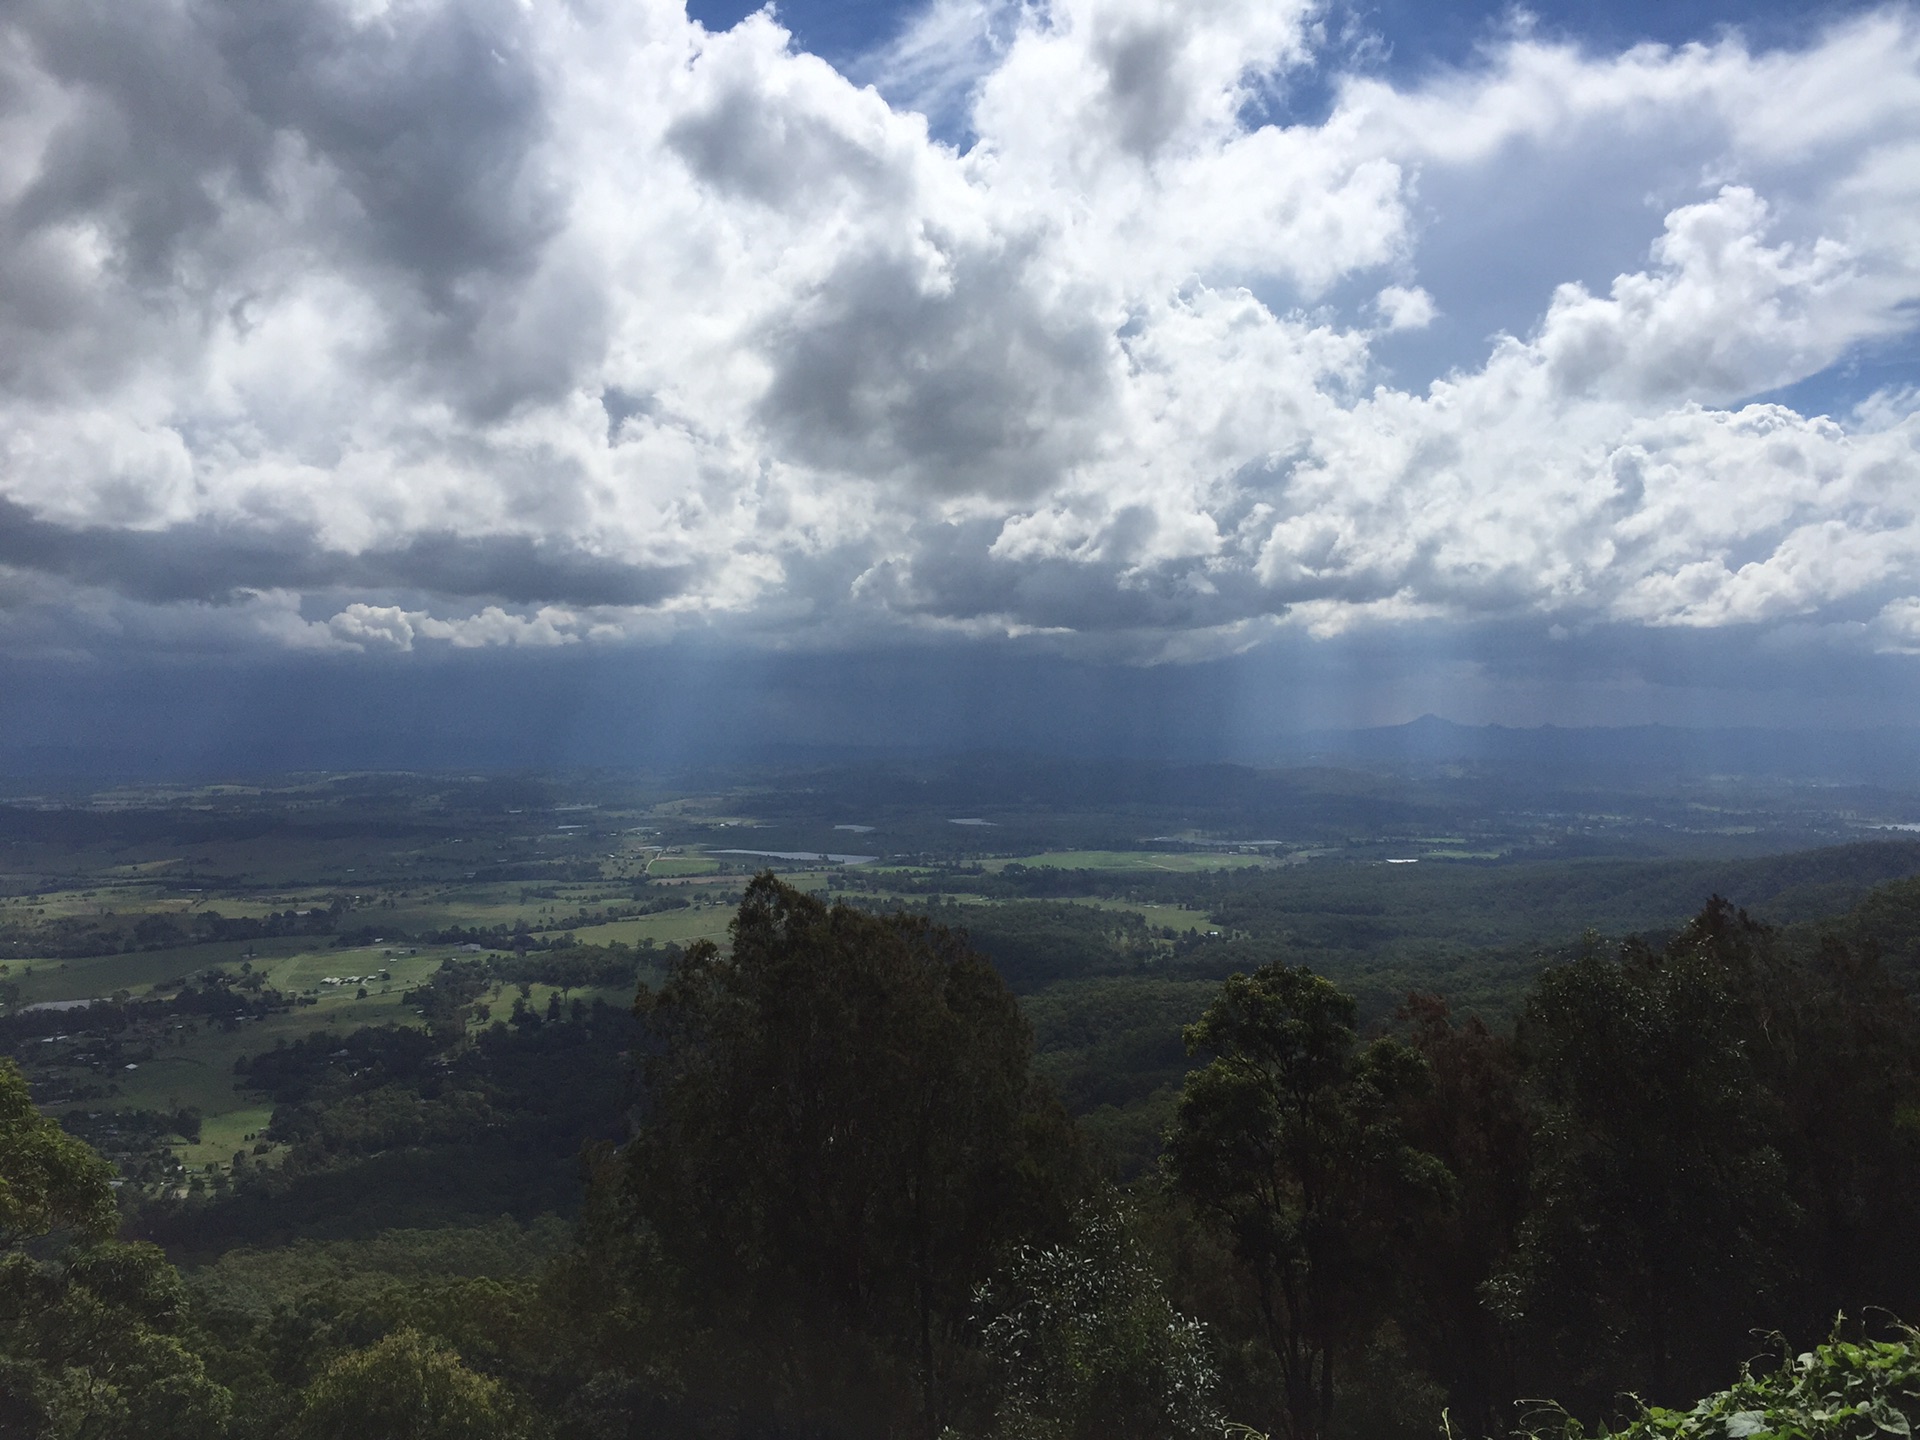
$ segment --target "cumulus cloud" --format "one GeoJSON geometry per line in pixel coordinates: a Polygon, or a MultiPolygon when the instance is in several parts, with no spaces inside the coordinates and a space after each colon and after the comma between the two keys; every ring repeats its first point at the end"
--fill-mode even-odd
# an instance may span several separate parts
{"type": "Polygon", "coordinates": [[[1392,285],[1381,290],[1375,300],[1375,306],[1388,330],[1422,329],[1433,322],[1436,312],[1432,297],[1423,288],[1392,285]]]}
{"type": "Polygon", "coordinates": [[[516,615],[491,605],[470,616],[446,619],[393,606],[376,606],[354,601],[327,622],[328,633],[342,645],[366,651],[412,651],[416,639],[445,642],[458,649],[504,646],[553,647],[578,643],[593,627],[580,616],[558,607],[542,607],[531,616],[516,615]]]}
{"type": "Polygon", "coordinates": [[[714,627],[779,643],[840,643],[888,631],[1033,636],[1090,654],[1176,660],[1244,648],[1291,626],[1318,635],[1447,619],[1672,629],[1798,624],[1910,650],[1920,592],[1920,415],[1912,391],[1883,392],[1843,416],[1806,415],[1766,397],[1915,327],[1920,264],[1920,13],[1896,6],[1837,24],[1801,48],[1754,53],[1740,39],[1602,55],[1517,34],[1412,87],[1346,75],[1315,124],[1259,119],[1322,55],[1314,6],[1265,0],[939,0],[854,80],[797,48],[768,12],[711,34],[670,0],[529,5],[509,0],[273,0],[146,7],[20,0],[0,20],[0,640],[14,650],[264,646],[403,654],[446,647],[594,645],[714,627]]]}

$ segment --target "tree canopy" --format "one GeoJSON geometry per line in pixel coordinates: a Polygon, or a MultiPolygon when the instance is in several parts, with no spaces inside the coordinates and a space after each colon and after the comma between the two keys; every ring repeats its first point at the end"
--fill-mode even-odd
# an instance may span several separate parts
{"type": "Polygon", "coordinates": [[[118,1220],[112,1186],[113,1168],[93,1150],[35,1111],[23,1076],[13,1061],[0,1061],[0,1275],[0,1434],[98,1437],[102,1440],[196,1440],[223,1427],[231,1401],[226,1390],[208,1378],[203,1360],[184,1341],[186,1297],[177,1272],[155,1246],[112,1243],[118,1220]],[[63,1229],[75,1242],[49,1260],[27,1253],[23,1246],[63,1229]]]}
{"type": "Polygon", "coordinates": [[[1278,1364],[1283,1394],[1282,1421],[1295,1440],[1325,1435],[1333,1415],[1336,1361],[1363,1338],[1391,1295],[1396,1235],[1444,1197],[1448,1177],[1438,1161],[1404,1142],[1395,1103],[1425,1084],[1425,1066],[1414,1052],[1388,1038],[1362,1049],[1357,1040],[1354,1000],[1309,970],[1271,963],[1250,975],[1234,975],[1187,1037],[1191,1049],[1212,1058],[1187,1080],[1165,1159],[1174,1186],[1222,1225],[1253,1287],[1262,1330],[1278,1364]]]}
{"type": "Polygon", "coordinates": [[[340,1356],[309,1386],[294,1432],[296,1440],[512,1440],[526,1432],[516,1420],[502,1386],[466,1367],[452,1348],[407,1327],[385,1337],[372,1346],[340,1356]]]}
{"type": "Polygon", "coordinates": [[[112,1188],[113,1168],[85,1143],[66,1134],[57,1123],[36,1111],[24,1077],[15,1061],[0,1059],[0,1247],[10,1248],[64,1226],[94,1238],[104,1238],[116,1229],[117,1215],[112,1188]]]}
{"type": "Polygon", "coordinates": [[[623,1223],[655,1235],[695,1309],[750,1340],[756,1382],[801,1410],[858,1395],[876,1433],[937,1428],[953,1402],[949,1389],[976,1288],[1008,1242],[1064,1228],[1079,1164],[1064,1116],[1029,1074],[1029,1032],[1005,983],[959,934],[919,918],[828,905],[764,875],[749,886],[732,927],[731,953],[696,941],[658,992],[643,993],[636,1007],[652,1034],[643,1124],[617,1167],[623,1223]]]}

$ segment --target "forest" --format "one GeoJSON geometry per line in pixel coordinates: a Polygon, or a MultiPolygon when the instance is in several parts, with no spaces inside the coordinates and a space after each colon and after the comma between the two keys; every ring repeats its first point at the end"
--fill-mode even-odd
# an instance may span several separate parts
{"type": "MultiPolygon", "coordinates": [[[[1254,930],[1169,942],[1126,912],[1078,930],[1069,908],[987,912],[911,895],[830,900],[766,872],[745,882],[724,936],[642,951],[578,943],[445,959],[407,993],[411,1022],[325,1027],[236,1061],[234,1079],[271,1117],[209,1184],[145,1183],[36,1108],[21,1068],[0,1064],[0,1434],[109,1437],[882,1437],[1379,1437],[1775,1433],[1834,1435],[1898,1433],[1920,1413],[1920,1383],[1901,1318],[1920,1314],[1920,1013],[1905,982],[1920,933],[1920,882],[1892,880],[1819,920],[1770,926],[1716,894],[1664,937],[1587,938],[1540,957],[1503,1011],[1468,1010],[1430,989],[1371,1004],[1254,930]],[[1152,1092],[1148,1129],[1099,1123],[1152,1092]],[[586,993],[606,981],[631,985],[631,1006],[586,993]],[[1159,955],[1158,979],[1127,971],[1138,954],[1159,955]]],[[[125,1006],[101,1034],[129,1035],[128,1007],[188,1004],[203,1024],[242,1027],[288,998],[229,973],[125,1006]]],[[[81,1022],[43,1009],[1,1020],[18,1054],[81,1022]]]]}

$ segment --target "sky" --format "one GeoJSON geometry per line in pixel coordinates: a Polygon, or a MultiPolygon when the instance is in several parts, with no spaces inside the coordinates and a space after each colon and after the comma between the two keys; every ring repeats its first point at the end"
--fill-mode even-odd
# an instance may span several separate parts
{"type": "Polygon", "coordinates": [[[0,42],[0,751],[341,756],[384,734],[397,755],[618,758],[665,742],[918,744],[1010,739],[1248,753],[1289,728],[1397,722],[1431,710],[1468,723],[1909,724],[1920,690],[1920,18],[1914,5],[1318,3],[1296,0],[933,0],[926,4],[624,0],[4,0],[0,42]]]}

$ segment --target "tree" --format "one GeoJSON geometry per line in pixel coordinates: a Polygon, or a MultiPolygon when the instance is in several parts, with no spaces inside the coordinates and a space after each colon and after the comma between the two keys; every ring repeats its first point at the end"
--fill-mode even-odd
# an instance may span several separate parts
{"type": "Polygon", "coordinates": [[[24,1076],[13,1060],[0,1060],[0,1248],[12,1249],[25,1240],[46,1234],[57,1228],[70,1228],[98,1240],[112,1234],[117,1225],[112,1166],[83,1142],[64,1133],[56,1122],[37,1113],[24,1076]]]}
{"type": "Polygon", "coordinates": [[[731,955],[698,941],[677,961],[663,989],[637,1001],[656,1048],[644,1067],[649,1099],[638,1135],[608,1175],[622,1203],[595,1207],[615,1228],[654,1235],[692,1312],[744,1342],[752,1359],[726,1361],[724,1385],[734,1403],[784,1414],[856,1416],[869,1432],[937,1431],[952,1402],[946,1385],[965,1338],[973,1291],[1009,1239],[1064,1223],[1075,1153],[1068,1127],[1029,1074],[1029,1035],[1007,986],[961,936],[917,918],[831,906],[762,874],[748,887],[731,930],[731,955]]]}
{"type": "Polygon", "coordinates": [[[23,1076],[13,1061],[0,1061],[0,1355],[0,1434],[98,1437],[102,1440],[196,1440],[223,1427],[231,1397],[208,1378],[201,1360],[186,1343],[185,1291],[178,1274],[155,1246],[110,1243],[117,1221],[108,1162],[35,1111],[23,1076]],[[45,1261],[19,1248],[58,1229],[70,1230],[81,1244],[45,1261]]]}
{"type": "Polygon", "coordinates": [[[229,1392],[208,1378],[202,1361],[190,1346],[184,1285],[156,1246],[105,1244],[71,1252],[59,1263],[42,1263],[18,1253],[0,1257],[0,1433],[11,1435],[84,1436],[108,1440],[196,1440],[221,1432],[230,1408],[229,1392]]]}
{"type": "Polygon", "coordinates": [[[1512,1266],[1491,1287],[1502,1312],[1520,1331],[1533,1370],[1521,1379],[1597,1415],[1622,1391],[1634,1390],[1662,1403],[1695,1392],[1746,1354],[1752,1329],[1779,1318],[1801,1217],[1780,1149],[1781,1113],[1762,1062],[1775,987],[1761,929],[1718,897],[1662,952],[1631,941],[1614,960],[1591,944],[1584,956],[1542,974],[1523,1014],[1520,1032],[1537,1118],[1529,1209],[1512,1266]]]}
{"type": "Polygon", "coordinates": [[[1362,1050],[1356,1038],[1354,1000],[1309,970],[1276,964],[1229,978],[1203,1018],[1185,1032],[1190,1049],[1213,1058],[1186,1081],[1167,1148],[1165,1165],[1175,1187],[1222,1227],[1253,1292],[1260,1330],[1278,1364],[1283,1394],[1279,1419],[1294,1440],[1317,1440],[1326,1434],[1334,1406],[1336,1361],[1359,1350],[1384,1312],[1393,1287],[1392,1242],[1447,1193],[1446,1176],[1438,1162],[1406,1145],[1397,1125],[1394,1102],[1425,1082],[1424,1067],[1412,1051],[1388,1039],[1362,1050]]]}
{"type": "Polygon", "coordinates": [[[1219,1435],[1225,1427],[1213,1401],[1218,1383],[1205,1326],[1175,1310],[1132,1229],[1127,1212],[1111,1199],[1082,1207],[1071,1239],[1055,1246],[1020,1245],[979,1296],[986,1347],[997,1371],[999,1397],[995,1433],[1003,1440],[1178,1440],[1219,1435]]]}
{"type": "Polygon", "coordinates": [[[525,1433],[503,1388],[495,1381],[469,1370],[451,1348],[409,1329],[403,1329],[366,1348],[338,1357],[307,1389],[294,1433],[299,1440],[511,1440],[525,1433]]]}
{"type": "Polygon", "coordinates": [[[1717,896],[1661,950],[1631,941],[1609,957],[1594,943],[1578,961],[1545,972],[1528,1003],[1519,1032],[1537,1117],[1530,1205],[1514,1260],[1490,1288],[1534,1362],[1524,1381],[1598,1417],[1626,1389],[1664,1403],[1692,1394],[1748,1354],[1755,1329],[1805,1333],[1873,1305],[1908,1314],[1920,1303],[1920,1263],[1911,1240],[1920,1208],[1920,1011],[1881,968],[1869,937],[1858,952],[1832,936],[1816,944],[1781,937],[1717,896]]]}
{"type": "Polygon", "coordinates": [[[1432,1216],[1434,1229],[1405,1256],[1411,1291],[1403,1331],[1423,1365],[1444,1388],[1453,1425],[1466,1434],[1497,1435],[1511,1427],[1511,1405],[1517,1398],[1512,1335],[1487,1299],[1487,1283],[1510,1263],[1529,1201],[1531,1110],[1527,1102],[1521,1058],[1511,1035],[1494,1031],[1477,1015],[1457,1022],[1439,996],[1411,995],[1397,1016],[1408,1041],[1426,1063],[1431,1082],[1405,1100],[1402,1115],[1409,1140],[1444,1163],[1453,1178],[1455,1204],[1432,1216]]]}
{"type": "Polygon", "coordinates": [[[1759,1068],[1778,1099],[1779,1147],[1804,1222],[1796,1250],[1790,1310],[1774,1322],[1790,1333],[1816,1333],[1838,1311],[1859,1315],[1869,1304],[1905,1316],[1920,1315],[1920,1251],[1911,1238],[1920,1231],[1920,1011],[1911,995],[1887,975],[1870,940],[1856,949],[1828,936],[1805,962],[1772,979],[1758,1002],[1759,1068]]]}

